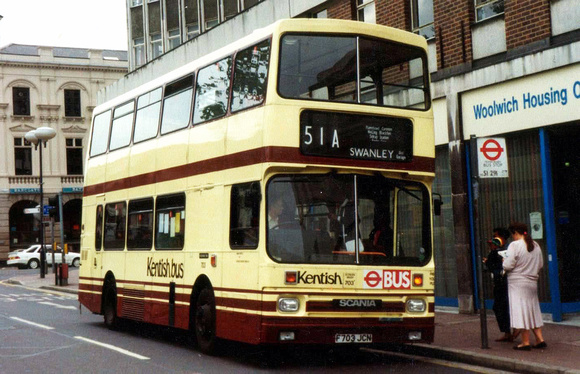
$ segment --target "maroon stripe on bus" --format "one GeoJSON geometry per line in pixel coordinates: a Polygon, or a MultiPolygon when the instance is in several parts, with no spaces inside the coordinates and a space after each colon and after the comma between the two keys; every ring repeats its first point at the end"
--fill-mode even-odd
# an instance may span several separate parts
{"type": "Polygon", "coordinates": [[[207,173],[225,170],[267,162],[278,162],[349,167],[375,168],[427,172],[433,173],[435,169],[434,158],[414,156],[412,162],[404,163],[322,157],[301,155],[299,148],[287,147],[264,147],[187,164],[121,179],[97,184],[84,187],[84,196],[91,196],[97,194],[184,178],[207,173]]]}
{"type": "Polygon", "coordinates": [[[220,297],[216,297],[216,306],[241,309],[247,310],[269,312],[276,312],[276,301],[267,301],[255,300],[241,299],[220,297]]]}

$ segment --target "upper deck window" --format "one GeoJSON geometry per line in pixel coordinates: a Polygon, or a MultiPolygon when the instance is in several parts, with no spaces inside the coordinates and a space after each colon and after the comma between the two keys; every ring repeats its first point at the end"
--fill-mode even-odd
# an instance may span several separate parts
{"type": "Polygon", "coordinates": [[[268,73],[268,66],[270,51],[270,41],[266,40],[256,45],[241,51],[237,53],[236,57],[232,93],[231,111],[234,112],[261,104],[264,100],[268,73]]]}
{"type": "Polygon", "coordinates": [[[134,100],[115,108],[113,122],[112,121],[111,137],[109,147],[110,151],[128,146],[131,140],[134,112],[134,100]]]}
{"type": "Polygon", "coordinates": [[[196,88],[195,105],[193,123],[196,124],[223,116],[225,115],[228,107],[228,101],[232,63],[232,58],[230,56],[199,70],[197,79],[196,88]]]}
{"type": "Polygon", "coordinates": [[[164,96],[163,107],[163,111],[161,123],[161,134],[165,134],[188,126],[190,117],[193,89],[193,76],[190,75],[166,86],[164,96]]]}
{"type": "Polygon", "coordinates": [[[389,41],[347,36],[313,35],[305,35],[287,34],[282,38],[278,87],[279,94],[287,98],[358,103],[403,108],[424,109],[428,108],[429,96],[426,71],[426,56],[422,49],[389,41]]]}
{"type": "Polygon", "coordinates": [[[137,101],[137,110],[135,124],[134,137],[133,142],[137,143],[144,140],[150,139],[156,136],[158,132],[159,118],[161,107],[162,87],[140,96],[137,101]]]}
{"type": "Polygon", "coordinates": [[[107,148],[108,141],[109,135],[109,128],[111,120],[111,109],[96,116],[93,121],[93,130],[92,134],[90,152],[90,157],[95,156],[106,152],[107,148]]]}

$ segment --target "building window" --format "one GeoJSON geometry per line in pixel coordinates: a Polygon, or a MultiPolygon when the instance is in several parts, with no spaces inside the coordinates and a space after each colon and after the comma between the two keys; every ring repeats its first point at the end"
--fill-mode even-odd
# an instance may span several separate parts
{"type": "Polygon", "coordinates": [[[227,20],[234,17],[238,14],[239,10],[238,9],[238,0],[223,0],[223,6],[224,20],[227,20]]]}
{"type": "Polygon", "coordinates": [[[411,16],[412,30],[413,32],[423,36],[427,39],[431,39],[435,36],[434,21],[433,0],[411,0],[411,16]]]}
{"type": "Polygon", "coordinates": [[[199,11],[198,4],[197,0],[185,0],[185,20],[187,28],[187,39],[189,40],[200,34],[199,25],[199,11]]]}
{"type": "Polygon", "coordinates": [[[143,1],[144,0],[131,0],[131,5],[132,7],[137,6],[138,6],[142,5],[143,1]]]}
{"type": "Polygon", "coordinates": [[[322,10],[315,12],[312,14],[312,18],[323,19],[324,19],[328,18],[327,11],[327,9],[322,9],[322,10]]]}
{"type": "Polygon", "coordinates": [[[475,0],[475,4],[476,20],[478,22],[504,13],[504,0],[475,0]]]}
{"type": "Polygon", "coordinates": [[[156,1],[157,2],[149,2],[147,6],[148,8],[148,20],[149,46],[149,60],[154,59],[160,56],[163,52],[162,34],[160,2],[156,1]]]}
{"type": "Polygon", "coordinates": [[[244,10],[249,8],[255,5],[261,1],[263,0],[244,0],[243,3],[243,8],[244,10]]]}
{"type": "Polygon", "coordinates": [[[357,12],[358,20],[362,22],[371,23],[376,23],[376,19],[375,4],[374,0],[357,0],[357,12]]]}
{"type": "Polygon", "coordinates": [[[219,0],[209,0],[204,2],[204,20],[205,30],[208,30],[218,25],[219,24],[218,13],[219,6],[218,3],[219,0]]]}
{"type": "Polygon", "coordinates": [[[151,35],[151,41],[150,39],[151,49],[151,59],[154,59],[158,57],[163,53],[162,50],[162,41],[161,34],[159,33],[157,34],[151,35]]]}
{"type": "Polygon", "coordinates": [[[180,5],[181,1],[177,0],[165,0],[165,7],[166,25],[168,33],[168,43],[166,47],[166,51],[172,50],[181,44],[181,32],[182,26],[180,20],[180,5]]]}
{"type": "Polygon", "coordinates": [[[32,164],[31,160],[32,156],[32,148],[31,144],[23,138],[14,138],[14,144],[15,166],[15,175],[32,175],[32,164]]]}
{"type": "Polygon", "coordinates": [[[65,89],[64,92],[65,116],[66,117],[81,117],[81,105],[80,90],[70,89],[65,89]]]}
{"type": "Polygon", "coordinates": [[[67,175],[83,175],[83,157],[82,138],[66,138],[66,148],[67,170],[67,175]]]}
{"type": "Polygon", "coordinates": [[[176,29],[174,30],[169,31],[168,44],[168,50],[171,50],[177,47],[181,44],[181,39],[180,30],[176,29]]]}
{"type": "Polygon", "coordinates": [[[142,66],[145,62],[145,56],[144,39],[142,38],[138,38],[133,40],[133,52],[135,64],[135,66],[142,66]]]}
{"type": "Polygon", "coordinates": [[[12,92],[13,90],[13,114],[23,116],[30,116],[30,89],[27,87],[13,87],[12,92]]]}

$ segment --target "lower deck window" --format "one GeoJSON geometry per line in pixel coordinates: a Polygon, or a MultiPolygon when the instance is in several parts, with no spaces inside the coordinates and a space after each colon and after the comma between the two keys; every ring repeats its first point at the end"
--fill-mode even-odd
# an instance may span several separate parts
{"type": "Polygon", "coordinates": [[[125,246],[126,213],[126,202],[120,202],[118,203],[113,203],[105,205],[105,216],[104,239],[104,250],[123,250],[125,246]]]}
{"type": "Polygon", "coordinates": [[[186,216],[185,211],[185,194],[176,194],[178,195],[161,196],[157,198],[156,205],[156,232],[155,245],[156,249],[183,249],[184,242],[185,220],[186,216]]]}

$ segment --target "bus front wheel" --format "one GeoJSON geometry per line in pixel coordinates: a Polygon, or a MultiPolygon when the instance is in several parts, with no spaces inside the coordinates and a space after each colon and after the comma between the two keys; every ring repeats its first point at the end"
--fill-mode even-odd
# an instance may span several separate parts
{"type": "Polygon", "coordinates": [[[206,287],[201,290],[196,300],[195,309],[195,337],[199,350],[206,354],[211,354],[215,353],[216,347],[216,317],[215,298],[213,290],[209,287],[206,287]]]}

